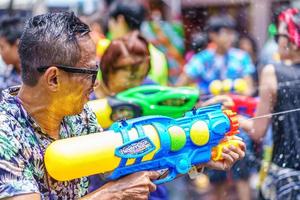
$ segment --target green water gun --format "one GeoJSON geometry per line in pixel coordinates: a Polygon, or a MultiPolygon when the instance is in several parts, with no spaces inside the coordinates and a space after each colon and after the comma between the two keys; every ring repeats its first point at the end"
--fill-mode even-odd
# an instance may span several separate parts
{"type": "Polygon", "coordinates": [[[154,85],[146,85],[130,89],[116,95],[116,99],[132,103],[137,105],[141,107],[142,113],[143,116],[152,115],[156,115],[158,114],[166,116],[175,118],[182,117],[185,112],[191,110],[195,106],[198,101],[200,95],[198,90],[194,88],[188,87],[170,87],[154,85]]]}

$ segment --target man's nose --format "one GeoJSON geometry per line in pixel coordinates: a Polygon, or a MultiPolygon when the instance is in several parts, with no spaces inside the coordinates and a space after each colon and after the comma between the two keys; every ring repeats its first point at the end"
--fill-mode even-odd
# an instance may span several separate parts
{"type": "Polygon", "coordinates": [[[99,87],[100,83],[101,82],[97,79],[96,79],[93,86],[95,88],[99,87]]]}

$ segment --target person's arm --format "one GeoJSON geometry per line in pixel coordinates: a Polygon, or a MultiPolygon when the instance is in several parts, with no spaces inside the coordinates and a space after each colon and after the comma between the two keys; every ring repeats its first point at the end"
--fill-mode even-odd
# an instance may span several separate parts
{"type": "Polygon", "coordinates": [[[29,194],[19,195],[11,197],[5,198],[2,200],[29,200],[27,199],[34,200],[41,200],[40,194],[36,193],[31,193],[29,194]]]}
{"type": "Polygon", "coordinates": [[[197,107],[204,107],[215,104],[220,103],[222,104],[222,109],[226,109],[226,108],[230,109],[230,107],[234,106],[234,103],[231,97],[227,95],[219,95],[215,96],[205,101],[201,102],[198,105],[197,103],[197,107]]]}
{"type": "Polygon", "coordinates": [[[175,85],[176,86],[186,86],[194,82],[199,78],[205,73],[205,68],[203,64],[203,58],[201,53],[198,53],[193,56],[188,63],[184,66],[183,71],[179,77],[175,85]]]}
{"type": "MultiPolygon", "coordinates": [[[[259,103],[258,103],[256,112],[255,116],[259,116],[266,115],[272,113],[274,105],[276,100],[277,92],[277,81],[275,73],[275,70],[273,65],[268,65],[262,70],[261,79],[259,87],[259,103]]],[[[261,118],[254,120],[249,120],[241,118],[240,123],[241,128],[245,129],[249,134],[251,138],[257,141],[265,135],[267,129],[271,119],[270,117],[263,117],[265,118],[261,118]]]]}
{"type": "MultiPolygon", "coordinates": [[[[129,175],[118,180],[109,182],[107,183],[97,190],[79,199],[82,200],[100,200],[123,199],[144,200],[148,199],[150,192],[156,191],[156,185],[151,181],[158,178],[161,175],[158,173],[153,171],[145,172],[139,172],[129,175]]],[[[40,194],[36,193],[30,193],[32,194],[19,195],[7,198],[4,198],[4,200],[41,200],[40,194]]]]}
{"type": "Polygon", "coordinates": [[[251,96],[254,92],[255,91],[254,86],[254,82],[252,76],[248,75],[249,76],[246,76],[243,78],[245,81],[247,85],[247,87],[244,93],[244,95],[249,96],[251,96]]]}
{"type": "Polygon", "coordinates": [[[125,199],[144,200],[148,199],[150,192],[156,191],[156,185],[151,181],[156,179],[161,175],[157,172],[153,171],[144,171],[142,172],[138,172],[124,177],[115,181],[108,182],[103,186],[97,190],[81,198],[81,200],[96,200],[100,199],[102,200],[121,199],[125,199]]]}
{"type": "Polygon", "coordinates": [[[249,96],[251,96],[254,92],[254,84],[253,77],[252,77],[256,70],[256,69],[249,54],[247,53],[245,53],[245,55],[242,60],[242,74],[243,78],[245,81],[247,85],[247,87],[244,93],[242,94],[249,96]]]}
{"type": "Polygon", "coordinates": [[[175,85],[176,86],[180,87],[181,86],[186,86],[192,83],[193,81],[187,74],[183,72],[179,77],[175,85]]]}

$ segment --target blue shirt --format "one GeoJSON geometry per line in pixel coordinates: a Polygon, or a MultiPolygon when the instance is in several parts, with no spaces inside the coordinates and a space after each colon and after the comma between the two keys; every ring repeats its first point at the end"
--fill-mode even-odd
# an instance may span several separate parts
{"type": "Polygon", "coordinates": [[[255,72],[255,68],[253,64],[249,55],[245,52],[239,49],[232,48],[224,55],[217,55],[214,49],[207,49],[200,52],[194,55],[189,62],[185,65],[184,70],[187,75],[193,80],[197,81],[199,89],[204,93],[208,93],[208,88],[210,83],[215,80],[233,79],[242,78],[246,76],[250,76],[251,74],[255,72]]]}

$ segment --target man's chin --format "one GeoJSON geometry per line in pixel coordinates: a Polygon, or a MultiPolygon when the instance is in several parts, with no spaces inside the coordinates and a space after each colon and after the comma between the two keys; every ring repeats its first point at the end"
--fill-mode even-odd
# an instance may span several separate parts
{"type": "Polygon", "coordinates": [[[82,113],[84,108],[84,104],[79,104],[81,105],[77,104],[75,108],[74,107],[73,111],[71,115],[78,115],[82,113]]]}
{"type": "Polygon", "coordinates": [[[84,108],[84,105],[87,104],[88,100],[89,102],[89,98],[87,95],[86,98],[82,98],[82,100],[80,102],[76,103],[75,102],[73,106],[75,107],[72,109],[72,114],[69,115],[77,115],[82,113],[84,108]]]}

